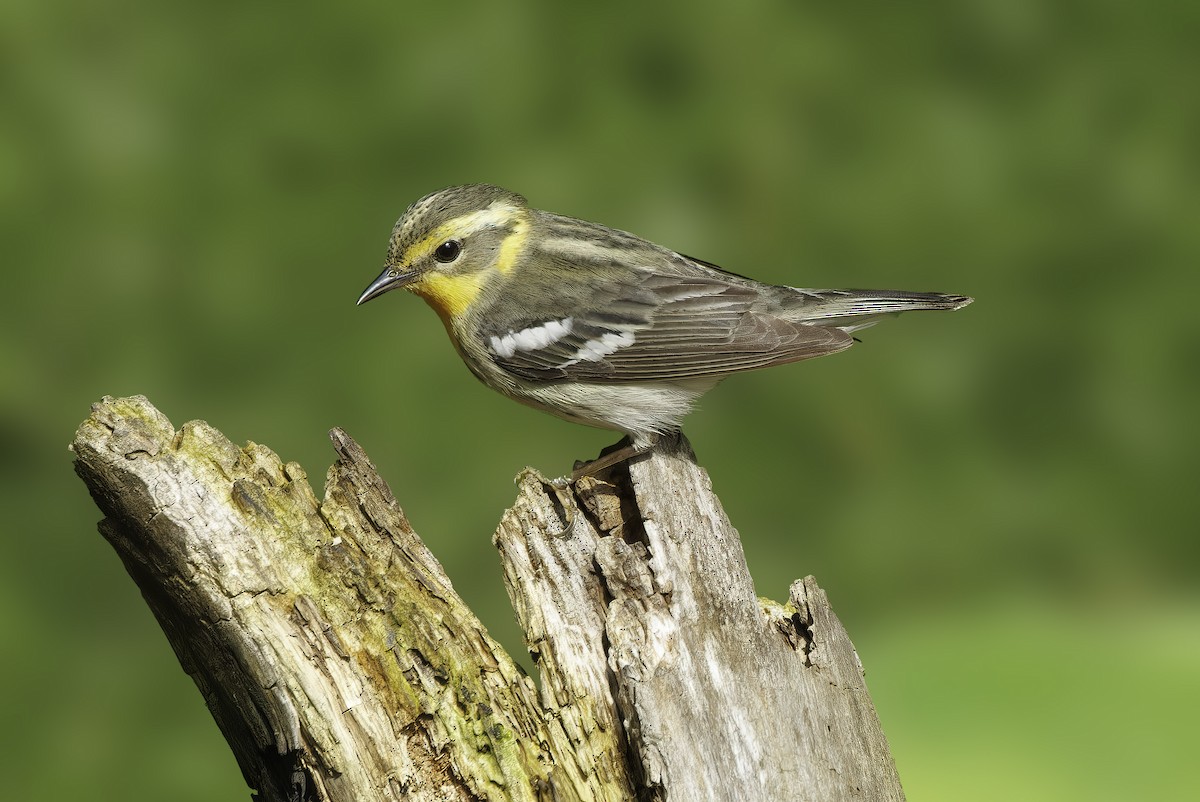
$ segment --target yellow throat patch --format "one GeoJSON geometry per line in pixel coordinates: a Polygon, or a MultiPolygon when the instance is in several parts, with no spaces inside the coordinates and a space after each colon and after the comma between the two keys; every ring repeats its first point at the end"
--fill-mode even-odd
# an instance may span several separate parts
{"type": "Polygon", "coordinates": [[[481,291],[484,277],[478,273],[459,276],[450,276],[432,272],[427,274],[419,281],[409,285],[408,289],[422,298],[446,321],[459,316],[464,313],[481,291]]]}

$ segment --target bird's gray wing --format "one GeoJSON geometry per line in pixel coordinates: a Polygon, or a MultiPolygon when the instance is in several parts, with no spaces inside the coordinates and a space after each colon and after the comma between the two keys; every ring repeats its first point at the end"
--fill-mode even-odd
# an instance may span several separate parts
{"type": "Polygon", "coordinates": [[[480,332],[494,362],[505,370],[526,380],[610,383],[643,382],[710,377],[791,362],[836,352],[851,346],[853,338],[836,328],[808,324],[773,313],[774,306],[760,289],[747,280],[702,266],[698,270],[692,269],[599,271],[585,280],[576,274],[568,298],[549,284],[532,294],[545,309],[574,310],[568,317],[526,309],[480,332]]]}

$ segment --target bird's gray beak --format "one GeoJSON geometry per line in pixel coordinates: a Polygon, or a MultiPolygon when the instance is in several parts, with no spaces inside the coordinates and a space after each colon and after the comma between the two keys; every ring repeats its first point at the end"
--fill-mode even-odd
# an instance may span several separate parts
{"type": "Polygon", "coordinates": [[[360,305],[390,290],[402,287],[416,280],[420,276],[420,271],[401,271],[388,266],[363,292],[356,303],[360,305]]]}

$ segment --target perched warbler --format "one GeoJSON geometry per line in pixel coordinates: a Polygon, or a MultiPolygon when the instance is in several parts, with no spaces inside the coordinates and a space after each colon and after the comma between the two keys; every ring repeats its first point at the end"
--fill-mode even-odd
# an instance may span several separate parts
{"type": "Polygon", "coordinates": [[[582,469],[585,474],[650,448],[660,435],[677,431],[696,400],[730,374],[826,355],[851,347],[856,332],[891,314],[912,310],[957,310],[972,301],[968,296],[902,291],[802,289],[764,284],[673,251],[626,232],[531,208],[523,197],[494,185],[455,186],[425,196],[410,206],[392,229],[385,267],[357,300],[360,304],[401,286],[420,296],[439,314],[462,360],[484,384],[513,399],[571,421],[625,432],[631,445],[582,469]]]}

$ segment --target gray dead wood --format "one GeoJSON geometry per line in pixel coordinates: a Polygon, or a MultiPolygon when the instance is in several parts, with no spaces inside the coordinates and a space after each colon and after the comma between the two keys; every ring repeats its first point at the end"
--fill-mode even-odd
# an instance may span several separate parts
{"type": "Polygon", "coordinates": [[[249,785],[265,800],[903,800],[903,793],[852,645],[812,577],[794,583],[786,606],[756,598],[739,540],[685,442],[670,444],[601,480],[587,478],[569,487],[527,470],[495,535],[511,599],[542,678],[540,691],[490,636],[454,590],[357,444],[338,429],[330,433],[338,458],[327,474],[324,499],[318,501],[301,469],[257,444],[238,447],[202,421],[177,430],[145,398],[104,398],[80,427],[72,444],[79,472],[105,516],[99,528],[121,557],[229,742],[249,785]]]}

